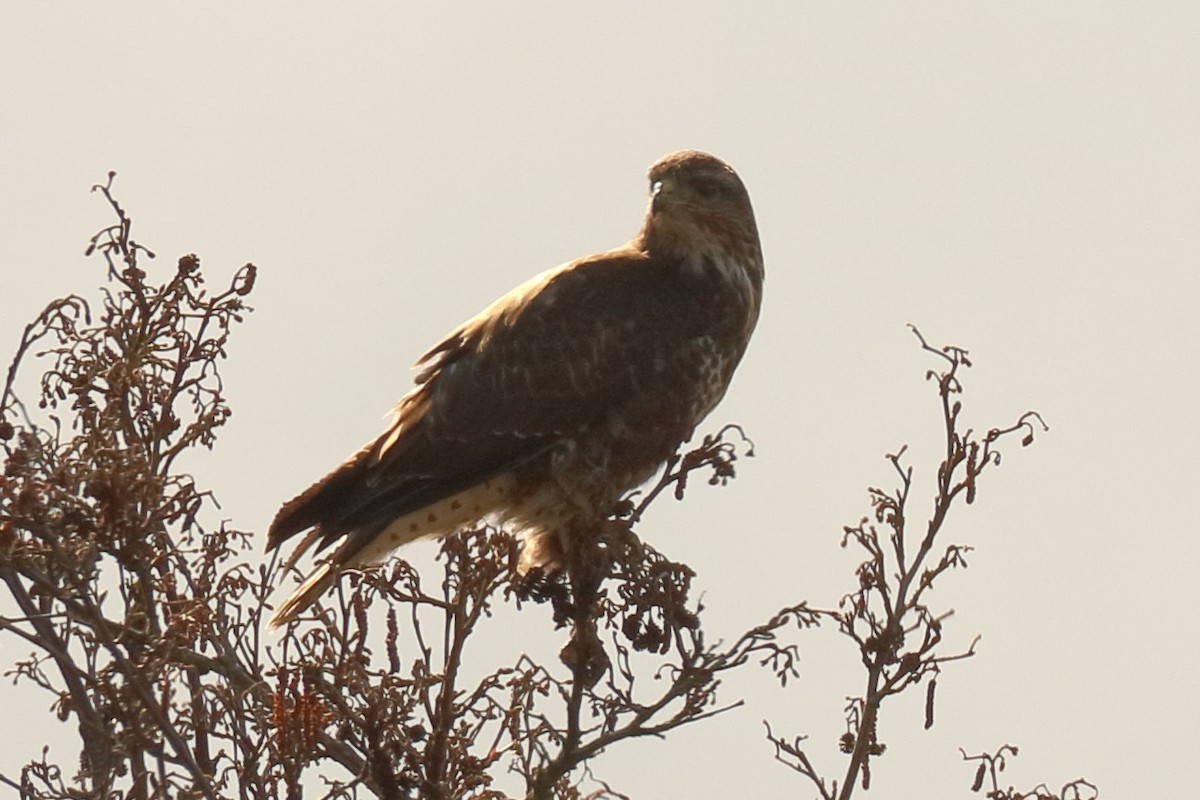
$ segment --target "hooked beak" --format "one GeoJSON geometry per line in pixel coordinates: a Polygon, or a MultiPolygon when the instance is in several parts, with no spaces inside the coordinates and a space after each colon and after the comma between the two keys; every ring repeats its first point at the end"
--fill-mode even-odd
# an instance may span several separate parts
{"type": "Polygon", "coordinates": [[[652,212],[656,212],[660,211],[666,201],[666,197],[674,191],[675,187],[674,181],[669,178],[665,178],[655,182],[652,186],[651,191],[651,206],[652,212]]]}

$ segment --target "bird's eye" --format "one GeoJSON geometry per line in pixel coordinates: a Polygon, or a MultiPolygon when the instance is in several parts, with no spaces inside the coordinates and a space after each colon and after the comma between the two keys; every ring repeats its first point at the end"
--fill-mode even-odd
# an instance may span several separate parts
{"type": "Polygon", "coordinates": [[[697,196],[704,199],[711,199],[716,195],[717,191],[715,186],[711,181],[701,180],[694,180],[691,184],[691,190],[697,196]]]}

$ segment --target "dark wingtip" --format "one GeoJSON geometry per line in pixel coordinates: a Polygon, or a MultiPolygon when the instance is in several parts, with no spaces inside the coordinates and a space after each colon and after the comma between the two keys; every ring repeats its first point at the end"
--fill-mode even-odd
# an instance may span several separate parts
{"type": "Polygon", "coordinates": [[[286,540],[315,524],[317,520],[309,521],[312,515],[308,502],[311,498],[312,488],[284,504],[279,510],[268,528],[265,549],[269,552],[276,549],[286,540]]]}
{"type": "Polygon", "coordinates": [[[374,444],[368,445],[345,461],[340,466],[281,507],[268,528],[266,547],[268,552],[275,549],[288,539],[310,528],[335,520],[343,514],[355,482],[368,458],[374,444]]]}

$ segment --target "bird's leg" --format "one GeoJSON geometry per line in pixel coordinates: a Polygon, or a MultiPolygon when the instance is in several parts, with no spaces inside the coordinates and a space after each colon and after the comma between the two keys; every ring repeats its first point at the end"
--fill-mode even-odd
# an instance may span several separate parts
{"type": "Polygon", "coordinates": [[[611,560],[610,548],[603,545],[603,525],[597,526],[576,526],[559,539],[563,544],[563,563],[571,588],[572,601],[569,614],[572,624],[571,638],[560,653],[560,658],[572,673],[576,684],[583,688],[591,688],[606,672],[610,663],[598,633],[597,621],[600,585],[609,572],[611,560]]]}

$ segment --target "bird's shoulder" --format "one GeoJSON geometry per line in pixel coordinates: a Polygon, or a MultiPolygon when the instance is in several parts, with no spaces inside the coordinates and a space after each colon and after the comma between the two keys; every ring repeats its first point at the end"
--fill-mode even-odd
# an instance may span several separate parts
{"type": "Polygon", "coordinates": [[[456,328],[427,351],[416,363],[418,384],[424,383],[446,366],[464,356],[484,351],[495,339],[530,333],[539,328],[587,324],[613,317],[634,317],[643,314],[642,307],[648,303],[669,302],[676,295],[669,286],[678,271],[652,257],[633,242],[620,248],[575,260],[544,271],[514,288],[456,328]]]}

